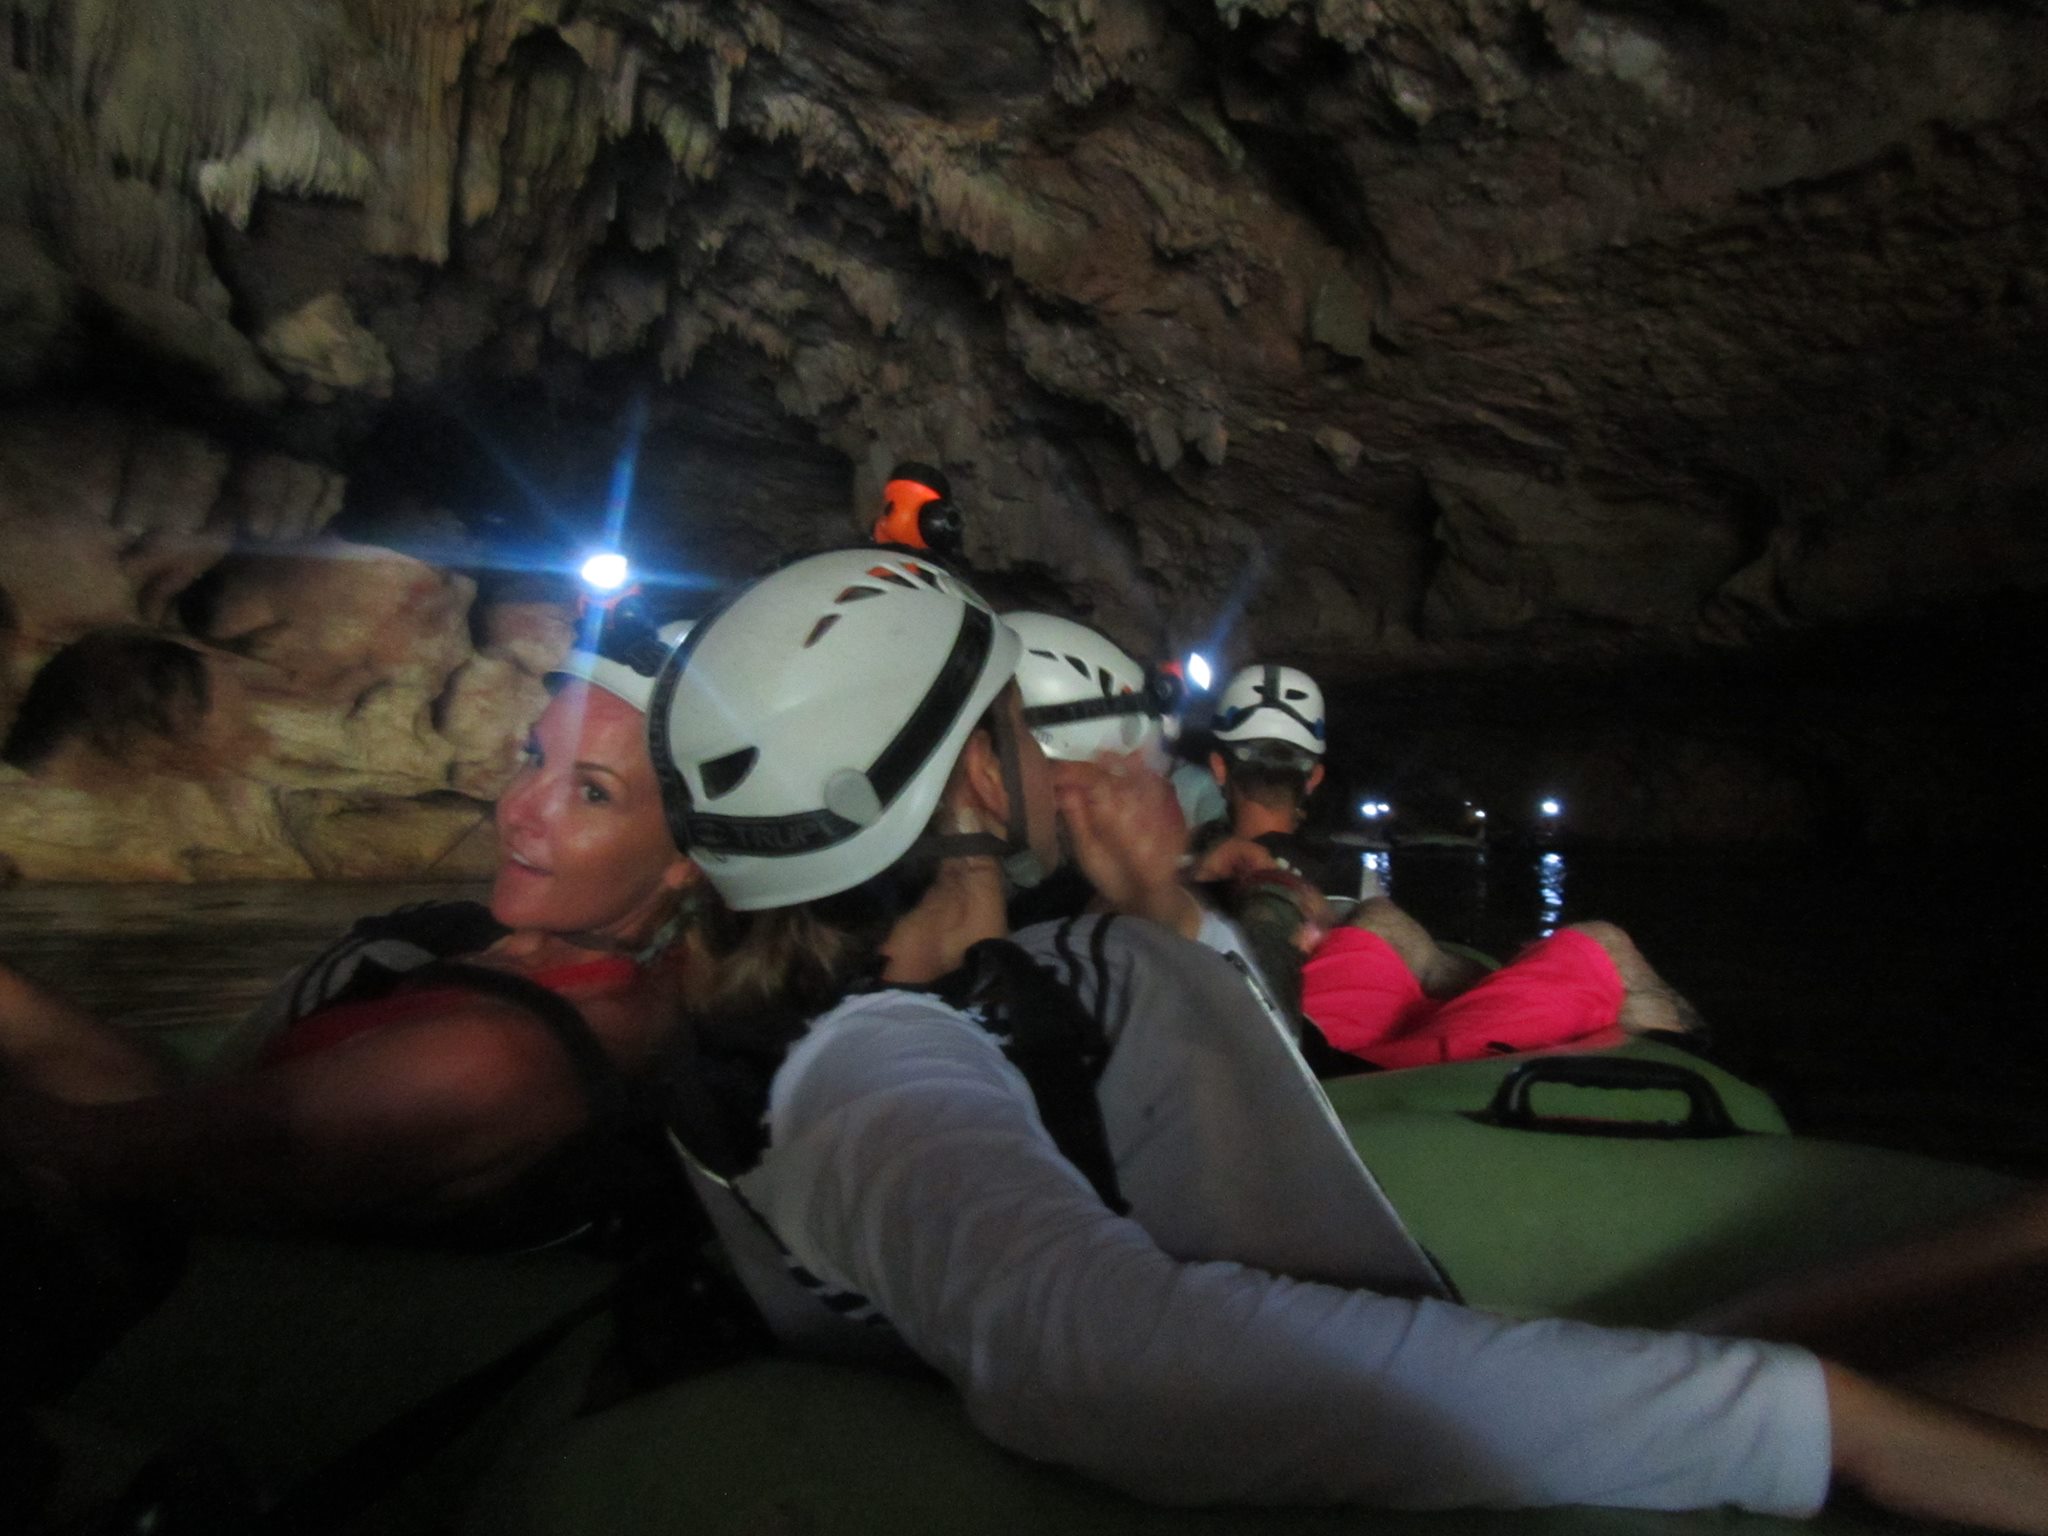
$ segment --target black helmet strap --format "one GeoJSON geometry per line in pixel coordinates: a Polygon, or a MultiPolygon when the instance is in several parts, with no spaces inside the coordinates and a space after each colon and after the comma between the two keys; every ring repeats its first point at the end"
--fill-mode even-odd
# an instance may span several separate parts
{"type": "MultiPolygon", "coordinates": [[[[940,858],[990,857],[1012,864],[1029,857],[1036,864],[1030,848],[1028,813],[1023,786],[1018,735],[999,695],[998,706],[990,714],[991,737],[1002,775],[1008,807],[1005,831],[1001,836],[987,832],[938,834],[925,840],[924,845],[940,858]]],[[[1018,884],[1035,884],[1045,871],[1011,870],[1018,884]]]]}

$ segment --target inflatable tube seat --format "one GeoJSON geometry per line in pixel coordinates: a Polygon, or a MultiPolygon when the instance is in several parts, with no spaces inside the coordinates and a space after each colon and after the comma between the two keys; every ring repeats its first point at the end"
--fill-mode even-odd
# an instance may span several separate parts
{"type": "Polygon", "coordinates": [[[776,1359],[728,1369],[637,1399],[573,1425],[507,1471],[482,1495],[465,1528],[466,1536],[895,1536],[940,1532],[952,1536],[1499,1536],[1899,1536],[1898,1524],[1839,1510],[1804,1524],[1719,1511],[1680,1515],[1574,1508],[1541,1511],[1408,1514],[1332,1509],[1188,1509],[1153,1506],[1003,1452],[975,1432],[951,1391],[938,1382],[776,1359]]]}
{"type": "MultiPolygon", "coordinates": [[[[1714,1088],[1738,1128],[1757,1133],[1784,1134],[1791,1128],[1769,1094],[1718,1066],[1682,1049],[1643,1040],[1595,1053],[1559,1051],[1502,1055],[1474,1061],[1359,1074],[1325,1082],[1326,1092],[1345,1121],[1373,1111],[1408,1110],[1484,1111],[1503,1078],[1519,1064],[1538,1059],[1595,1055],[1615,1059],[1665,1063],[1690,1069],[1714,1088]]],[[[1544,1091],[1543,1111],[1619,1120],[1667,1119],[1684,1106],[1670,1094],[1560,1088],[1544,1091]]]]}

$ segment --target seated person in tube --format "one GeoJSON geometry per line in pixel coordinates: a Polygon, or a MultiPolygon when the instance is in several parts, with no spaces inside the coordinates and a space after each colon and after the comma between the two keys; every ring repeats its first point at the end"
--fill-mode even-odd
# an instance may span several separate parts
{"type": "MultiPolygon", "coordinates": [[[[675,1128],[745,1284],[785,1342],[847,1359],[918,1359],[952,1381],[980,1430],[1005,1446],[1163,1502],[1516,1507],[1578,1503],[1810,1515],[1840,1485],[1907,1513],[2048,1533],[2048,1447],[2039,1362],[2004,1399],[1966,1368],[1939,1382],[1949,1398],[2013,1416],[1969,1412],[1824,1360],[1796,1344],[1501,1318],[1459,1306],[1342,1136],[1305,1065],[1222,957],[1180,936],[1180,852],[1151,805],[1156,778],[1107,772],[1059,785],[1019,712],[1016,636],[967,586],[927,563],[867,550],[813,555],[761,580],[702,624],[671,660],[651,732],[674,824],[731,912],[706,1009],[688,1022],[693,1059],[675,1128]],[[1111,912],[1007,934],[1005,863],[1059,861],[1056,811],[1077,859],[1111,912]]],[[[1937,1290],[2048,1254],[2048,1206],[2036,1200],[1925,1285],[1896,1270],[1862,1292],[1874,1309],[1939,1306],[1937,1290]]]]}
{"type": "Polygon", "coordinates": [[[1301,1010],[1335,1049],[1386,1069],[1458,1061],[1504,1051],[1616,1044],[1631,1034],[1697,1032],[1697,1014],[1658,976],[1622,928],[1600,921],[1569,924],[1489,975],[1475,962],[1441,949],[1422,926],[1385,896],[1369,895],[1334,926],[1318,895],[1314,844],[1300,833],[1307,801],[1322,781],[1326,718],[1320,687],[1298,669],[1267,664],[1246,667],[1233,677],[1220,697],[1211,766],[1230,806],[1229,836],[1211,845],[1197,864],[1197,878],[1246,880],[1306,953],[1300,976],[1301,1010]]]}
{"type": "Polygon", "coordinates": [[[0,965],[0,1143],[16,1161],[82,1198],[166,1200],[191,1217],[268,1225],[369,1223],[384,1231],[476,1223],[476,1241],[523,1243],[535,1227],[576,1220],[601,1123],[617,1111],[621,1078],[648,1064],[671,1031],[698,964],[692,918],[708,899],[695,866],[668,842],[644,735],[653,674],[674,637],[621,617],[568,657],[496,811],[500,863],[488,903],[438,902],[371,919],[284,981],[258,1012],[265,1038],[248,1065],[181,1085],[137,1041],[0,965]]]}

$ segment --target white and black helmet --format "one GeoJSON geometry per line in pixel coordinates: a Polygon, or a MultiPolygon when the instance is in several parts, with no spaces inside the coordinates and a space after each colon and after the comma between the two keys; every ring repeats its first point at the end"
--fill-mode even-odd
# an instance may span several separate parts
{"type": "Polygon", "coordinates": [[[558,669],[549,672],[543,680],[552,691],[571,679],[581,679],[607,691],[644,713],[649,707],[655,681],[663,663],[687,635],[693,624],[686,619],[655,627],[634,619],[608,617],[592,638],[595,648],[579,646],[568,651],[558,669]]]}
{"type": "Polygon", "coordinates": [[[749,586],[698,624],[656,680],[648,735],[672,830],[730,908],[754,910],[794,905],[850,890],[895,865],[924,834],[967,738],[1016,671],[1018,640],[969,586],[917,555],[871,549],[830,551],[799,560],[749,586]]]}
{"type": "Polygon", "coordinates": [[[1218,743],[1233,745],[1262,741],[1284,743],[1319,758],[1325,753],[1326,722],[1324,700],[1319,686],[1306,673],[1291,667],[1262,664],[1244,667],[1230,679],[1216,705],[1213,734],[1218,743]]]}
{"type": "Polygon", "coordinates": [[[1016,675],[1022,698],[1024,720],[1048,758],[1086,762],[1103,753],[1146,753],[1163,763],[1178,692],[1174,679],[1148,671],[1102,634],[1075,621],[1035,611],[1004,615],[1022,645],[1016,675]]]}

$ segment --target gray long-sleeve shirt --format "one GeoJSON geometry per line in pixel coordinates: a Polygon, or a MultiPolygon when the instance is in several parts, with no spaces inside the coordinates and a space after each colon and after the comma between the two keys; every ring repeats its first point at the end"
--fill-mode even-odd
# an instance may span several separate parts
{"type": "MultiPolygon", "coordinates": [[[[1819,1363],[1800,1350],[1742,1341],[1499,1318],[1439,1299],[1431,1269],[1358,1159],[1284,1037],[1218,955],[1139,923],[1031,930],[1018,937],[1104,1019],[1114,1050],[1098,1092],[1130,1217],[1113,1214],[1044,1133],[1029,1088],[984,1029],[932,997],[894,991],[852,998],[821,1018],[792,1050],[771,1086],[767,1156],[739,1185],[798,1262],[826,1285],[868,1297],[910,1349],[954,1381],[983,1432],[1016,1451],[1078,1469],[1147,1498],[1171,1502],[1344,1502],[1418,1508],[1596,1503],[1660,1509],[1732,1504],[1777,1514],[1810,1514],[1826,1494],[1830,1449],[1819,1363]]],[[[742,1271],[792,1341],[840,1353],[860,1332],[794,1288],[770,1247],[740,1243],[742,1271]]]]}

